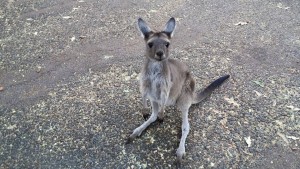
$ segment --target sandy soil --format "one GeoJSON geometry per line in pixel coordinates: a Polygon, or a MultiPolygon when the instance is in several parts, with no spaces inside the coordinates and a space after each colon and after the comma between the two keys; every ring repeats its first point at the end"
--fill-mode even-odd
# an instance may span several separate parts
{"type": "Polygon", "coordinates": [[[137,18],[142,17],[153,27],[160,30],[171,16],[176,17],[177,25],[171,47],[171,56],[188,64],[197,82],[197,88],[201,89],[214,79],[227,73],[231,75],[231,79],[204,102],[191,108],[190,115],[191,130],[187,140],[186,153],[183,168],[250,168],[279,169],[284,168],[295,169],[300,168],[300,52],[300,0],[266,1],[239,1],[199,0],[150,1],[146,0],[126,2],[119,0],[108,1],[100,0],[6,0],[0,3],[0,168],[174,168],[175,154],[179,139],[181,122],[179,111],[174,107],[169,107],[166,111],[166,118],[162,124],[154,124],[139,138],[129,145],[124,144],[126,139],[133,129],[143,122],[141,111],[141,99],[138,89],[138,75],[142,65],[144,56],[144,44],[136,27],[137,18]]]}

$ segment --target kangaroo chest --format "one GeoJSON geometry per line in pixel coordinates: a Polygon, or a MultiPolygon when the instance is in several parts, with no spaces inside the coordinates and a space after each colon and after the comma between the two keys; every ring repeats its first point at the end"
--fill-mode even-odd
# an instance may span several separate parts
{"type": "Polygon", "coordinates": [[[171,86],[171,79],[169,74],[166,72],[162,71],[165,70],[161,65],[151,65],[144,75],[143,81],[142,83],[144,84],[145,90],[147,97],[153,100],[159,101],[163,95],[167,97],[169,94],[171,86]]]}

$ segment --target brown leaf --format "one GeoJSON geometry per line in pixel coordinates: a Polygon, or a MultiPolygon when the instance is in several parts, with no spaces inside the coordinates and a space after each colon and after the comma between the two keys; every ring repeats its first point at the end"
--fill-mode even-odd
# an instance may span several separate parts
{"type": "Polygon", "coordinates": [[[283,134],[279,132],[277,133],[279,137],[280,136],[283,140],[285,142],[288,144],[289,144],[289,142],[286,136],[283,134]]]}
{"type": "Polygon", "coordinates": [[[69,16],[63,16],[63,19],[71,19],[73,17],[69,16]]]}
{"type": "Polygon", "coordinates": [[[240,22],[239,22],[234,25],[239,26],[247,25],[249,22],[247,20],[246,22],[242,21],[240,22]]]}
{"type": "Polygon", "coordinates": [[[286,10],[290,8],[291,7],[288,7],[282,4],[283,3],[278,3],[277,6],[277,8],[284,9],[286,10]]]}
{"type": "Polygon", "coordinates": [[[233,99],[235,98],[230,98],[224,97],[225,101],[226,101],[231,104],[237,107],[241,106],[233,99]]]}
{"type": "Polygon", "coordinates": [[[251,137],[249,135],[248,137],[244,137],[245,142],[247,143],[248,147],[251,147],[251,137]]]}

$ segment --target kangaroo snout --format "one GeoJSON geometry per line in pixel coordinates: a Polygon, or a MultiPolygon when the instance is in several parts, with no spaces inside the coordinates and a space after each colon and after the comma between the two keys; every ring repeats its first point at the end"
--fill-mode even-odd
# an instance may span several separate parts
{"type": "Polygon", "coordinates": [[[158,51],[157,53],[156,51],[156,55],[160,57],[164,56],[163,55],[163,52],[162,51],[158,51]]]}
{"type": "Polygon", "coordinates": [[[163,60],[164,53],[162,52],[164,51],[158,51],[157,53],[156,51],[156,56],[158,60],[163,60]]]}

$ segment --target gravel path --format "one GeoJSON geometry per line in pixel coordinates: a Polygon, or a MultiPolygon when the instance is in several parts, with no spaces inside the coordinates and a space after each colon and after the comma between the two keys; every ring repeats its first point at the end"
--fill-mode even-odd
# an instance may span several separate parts
{"type": "Polygon", "coordinates": [[[146,0],[129,2],[118,0],[111,1],[97,0],[6,0],[0,3],[0,168],[174,168],[175,152],[179,142],[181,121],[179,111],[174,107],[169,107],[166,111],[166,120],[161,124],[154,124],[139,138],[129,145],[124,144],[130,132],[144,121],[141,112],[141,99],[138,89],[138,75],[143,62],[144,44],[136,27],[136,19],[142,16],[151,26],[161,29],[167,20],[173,15],[177,21],[177,26],[171,46],[171,57],[179,59],[188,64],[196,80],[198,89],[205,87],[212,80],[227,73],[231,74],[231,79],[204,102],[191,108],[190,115],[191,130],[187,140],[186,155],[183,168],[246,168],[279,169],[283,168],[300,169],[300,0],[282,1],[239,1],[199,0],[150,1],[146,0]]]}

